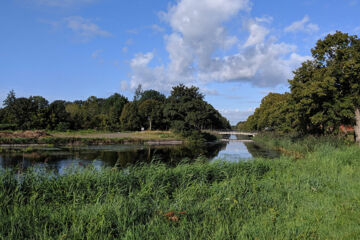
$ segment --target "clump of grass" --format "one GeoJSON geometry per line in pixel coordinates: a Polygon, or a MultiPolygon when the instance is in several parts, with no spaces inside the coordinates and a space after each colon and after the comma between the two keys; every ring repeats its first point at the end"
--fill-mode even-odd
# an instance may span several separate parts
{"type": "Polygon", "coordinates": [[[228,163],[224,162],[206,163],[200,160],[192,164],[183,163],[173,168],[158,163],[137,165],[123,170],[86,168],[84,171],[72,170],[60,177],[50,173],[39,173],[36,169],[20,174],[10,170],[0,172],[0,238],[7,239],[356,239],[360,233],[360,201],[360,173],[360,147],[328,144],[320,144],[300,161],[293,162],[293,158],[286,156],[273,160],[258,159],[250,162],[228,163]]]}

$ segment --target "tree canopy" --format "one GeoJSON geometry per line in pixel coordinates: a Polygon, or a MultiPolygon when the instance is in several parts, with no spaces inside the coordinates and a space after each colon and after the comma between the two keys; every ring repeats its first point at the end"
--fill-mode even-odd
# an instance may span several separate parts
{"type": "Polygon", "coordinates": [[[273,127],[279,130],[286,131],[294,130],[305,133],[312,133],[323,134],[337,132],[341,124],[351,124],[355,125],[357,140],[360,143],[360,40],[356,35],[352,36],[348,34],[337,31],[336,33],[327,35],[324,39],[319,40],[316,45],[311,51],[313,59],[305,62],[294,73],[293,79],[289,80],[290,88],[290,92],[276,97],[271,93],[263,99],[261,106],[255,112],[244,124],[254,130],[261,130],[267,127],[273,127]]]}
{"type": "Polygon", "coordinates": [[[123,130],[129,131],[138,130],[143,128],[151,130],[160,130],[173,129],[185,135],[208,128],[219,129],[230,128],[229,122],[215,109],[208,103],[204,101],[204,97],[195,86],[187,87],[184,85],[179,85],[173,88],[169,97],[167,98],[161,93],[155,90],[149,90],[143,91],[140,84],[135,93],[134,99],[131,103],[126,97],[116,93],[107,98],[99,98],[92,96],[85,100],[77,100],[72,102],[57,100],[49,104],[47,100],[40,96],[34,96],[27,98],[17,98],[14,91],[10,91],[7,97],[4,101],[4,108],[0,108],[0,124],[18,129],[47,129],[63,131],[67,130],[88,129],[96,129],[116,131],[123,130]]]}

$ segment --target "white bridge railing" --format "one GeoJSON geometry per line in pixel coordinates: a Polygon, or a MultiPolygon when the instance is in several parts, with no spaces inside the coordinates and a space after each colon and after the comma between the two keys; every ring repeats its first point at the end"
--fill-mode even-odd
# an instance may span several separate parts
{"type": "Polygon", "coordinates": [[[232,131],[216,131],[217,134],[226,135],[242,135],[251,136],[255,136],[257,133],[246,132],[232,131]]]}

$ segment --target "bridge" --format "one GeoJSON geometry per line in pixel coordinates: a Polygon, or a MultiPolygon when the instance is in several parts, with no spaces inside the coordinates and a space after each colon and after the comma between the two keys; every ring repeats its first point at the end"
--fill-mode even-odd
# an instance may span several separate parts
{"type": "Polygon", "coordinates": [[[254,137],[254,136],[258,134],[256,133],[247,132],[231,131],[217,131],[214,133],[222,135],[242,135],[254,137]]]}
{"type": "Polygon", "coordinates": [[[220,141],[225,142],[236,142],[251,143],[255,141],[251,140],[244,140],[230,139],[220,139],[220,141]]]}

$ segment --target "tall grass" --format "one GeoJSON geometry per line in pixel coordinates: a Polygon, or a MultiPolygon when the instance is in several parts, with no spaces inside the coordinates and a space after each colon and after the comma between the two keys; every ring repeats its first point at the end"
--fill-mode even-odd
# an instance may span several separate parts
{"type": "Polygon", "coordinates": [[[100,171],[90,168],[83,171],[74,170],[63,176],[56,176],[49,173],[40,174],[36,169],[20,174],[10,171],[5,171],[0,174],[0,238],[5,239],[357,239],[360,234],[360,148],[353,146],[332,146],[332,144],[322,144],[298,162],[288,155],[275,160],[258,159],[250,162],[228,163],[223,162],[207,163],[199,161],[193,164],[181,164],[174,168],[159,164],[138,165],[124,170],[104,169],[100,171]],[[177,218],[169,218],[169,214],[177,218]]]}
{"type": "Polygon", "coordinates": [[[269,132],[267,133],[262,133],[255,136],[254,139],[257,143],[273,149],[278,150],[287,155],[292,156],[296,158],[301,158],[305,157],[305,155],[318,150],[320,148],[327,146],[336,148],[353,144],[340,136],[313,136],[311,135],[303,136],[296,134],[282,134],[274,132],[269,132]]]}

